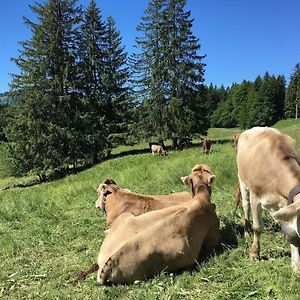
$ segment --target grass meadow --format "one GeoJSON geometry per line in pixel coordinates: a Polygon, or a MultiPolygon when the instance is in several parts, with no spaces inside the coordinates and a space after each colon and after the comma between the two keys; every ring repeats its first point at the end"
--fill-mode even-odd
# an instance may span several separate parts
{"type": "MultiPolygon", "coordinates": [[[[268,214],[264,212],[265,230],[261,238],[261,261],[250,261],[248,251],[252,241],[251,237],[244,238],[242,233],[243,215],[241,206],[234,212],[234,203],[237,181],[235,154],[231,138],[236,129],[209,129],[209,136],[217,142],[212,145],[212,153],[208,156],[203,155],[199,144],[181,151],[170,151],[167,157],[152,156],[146,149],[146,143],[133,147],[121,147],[113,151],[112,158],[80,173],[55,181],[28,188],[14,188],[0,192],[0,299],[7,299],[158,299],[300,299],[300,279],[291,274],[289,246],[284,240],[279,228],[273,223],[268,214]],[[72,285],[72,280],[78,272],[88,268],[95,262],[104,236],[105,224],[105,217],[102,211],[96,210],[94,203],[97,197],[96,188],[105,177],[112,177],[119,185],[141,193],[158,194],[190,190],[180,182],[180,177],[189,174],[193,166],[198,163],[206,163],[211,167],[216,177],[212,198],[216,205],[221,224],[222,243],[211,256],[201,259],[195,267],[176,274],[163,274],[145,282],[132,285],[106,286],[97,285],[95,272],[77,286],[72,285]]],[[[300,151],[300,121],[287,120],[278,123],[275,127],[289,134],[297,140],[297,146],[300,151]]],[[[0,161],[3,165],[0,169],[0,188],[22,179],[11,178],[5,166],[3,145],[0,145],[0,161]]]]}

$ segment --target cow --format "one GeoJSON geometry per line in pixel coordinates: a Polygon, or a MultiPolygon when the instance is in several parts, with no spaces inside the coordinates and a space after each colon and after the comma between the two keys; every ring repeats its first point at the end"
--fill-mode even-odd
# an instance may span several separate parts
{"type": "Polygon", "coordinates": [[[111,226],[111,225],[118,216],[125,212],[129,212],[136,216],[150,211],[159,209],[190,200],[192,197],[191,193],[187,192],[187,191],[172,193],[168,195],[147,195],[135,193],[127,189],[119,188],[114,180],[108,178],[103,181],[99,186],[97,190],[98,196],[96,203],[96,208],[101,208],[106,214],[106,220],[107,226],[111,226]]]}
{"type": "Polygon", "coordinates": [[[166,152],[167,149],[165,145],[163,140],[161,139],[157,142],[149,142],[149,147],[151,152],[151,146],[154,145],[159,145],[163,147],[163,151],[164,149],[166,152]]]}
{"type": "Polygon", "coordinates": [[[237,148],[237,161],[238,175],[245,220],[245,229],[249,227],[249,219],[250,207],[252,212],[254,239],[250,251],[250,257],[254,259],[259,259],[260,255],[260,235],[263,229],[262,214],[262,208],[268,210],[273,219],[282,226],[282,229],[291,247],[291,259],[292,269],[295,274],[300,274],[300,259],[299,252],[300,240],[299,236],[300,230],[300,162],[299,156],[296,151],[293,139],[287,135],[282,133],[278,130],[266,127],[255,127],[245,131],[239,136],[237,148]]]}
{"type": "Polygon", "coordinates": [[[172,148],[176,150],[182,150],[182,149],[191,145],[192,145],[192,139],[188,137],[176,137],[172,138],[172,148]]]}
{"type": "Polygon", "coordinates": [[[151,146],[151,150],[153,157],[156,154],[165,156],[166,154],[167,156],[167,152],[168,151],[164,150],[163,146],[159,145],[153,145],[151,146]]]}
{"type": "Polygon", "coordinates": [[[203,153],[208,155],[210,152],[212,143],[210,139],[206,138],[205,138],[203,142],[203,153]]]}
{"type": "Polygon", "coordinates": [[[115,284],[126,284],[133,283],[137,280],[146,280],[162,272],[174,272],[194,265],[197,261],[200,250],[212,251],[220,241],[219,220],[215,211],[215,205],[210,201],[211,189],[215,176],[203,170],[192,172],[190,176],[182,177],[183,182],[192,186],[193,199],[185,202],[138,216],[134,216],[127,212],[119,216],[108,231],[101,246],[98,261],[90,270],[81,273],[74,282],[79,282],[92,272],[98,271],[97,280],[101,285],[109,282],[115,284]]]}

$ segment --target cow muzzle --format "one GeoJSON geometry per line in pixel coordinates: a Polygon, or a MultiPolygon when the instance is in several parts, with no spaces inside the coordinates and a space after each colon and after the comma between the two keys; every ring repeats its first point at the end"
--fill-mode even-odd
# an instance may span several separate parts
{"type": "Polygon", "coordinates": [[[281,229],[285,236],[288,243],[292,244],[297,247],[300,247],[300,218],[299,216],[295,216],[293,219],[292,223],[284,223],[281,225],[281,229]]]}

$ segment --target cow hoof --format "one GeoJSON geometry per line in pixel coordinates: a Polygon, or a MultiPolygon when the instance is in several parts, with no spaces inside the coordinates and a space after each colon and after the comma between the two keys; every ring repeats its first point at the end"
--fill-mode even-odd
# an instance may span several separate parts
{"type": "Polygon", "coordinates": [[[97,278],[96,285],[103,286],[101,285],[105,285],[105,281],[103,279],[99,279],[99,281],[97,278]]]}
{"type": "Polygon", "coordinates": [[[254,252],[250,252],[249,257],[250,255],[250,259],[255,260],[260,260],[260,256],[256,253],[254,252]]]}

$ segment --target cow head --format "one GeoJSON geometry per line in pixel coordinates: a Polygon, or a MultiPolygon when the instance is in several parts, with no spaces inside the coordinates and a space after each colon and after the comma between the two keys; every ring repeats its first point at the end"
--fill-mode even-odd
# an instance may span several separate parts
{"type": "Polygon", "coordinates": [[[112,179],[107,178],[101,183],[97,189],[98,197],[97,201],[96,202],[96,208],[100,208],[105,211],[105,204],[107,195],[112,193],[113,191],[116,187],[116,182],[112,179]]]}
{"type": "Polygon", "coordinates": [[[184,184],[191,185],[192,187],[192,192],[194,196],[197,192],[199,187],[204,185],[202,184],[208,185],[209,193],[211,193],[211,186],[215,180],[216,176],[212,174],[211,170],[208,166],[203,164],[200,164],[195,166],[192,170],[192,172],[189,176],[181,177],[181,179],[184,184]]]}
{"type": "Polygon", "coordinates": [[[289,243],[294,245],[298,247],[300,246],[300,185],[296,185],[289,193],[288,200],[288,205],[282,208],[273,214],[273,218],[278,222],[281,223],[281,228],[287,239],[289,243]]]}
{"type": "Polygon", "coordinates": [[[299,201],[296,201],[282,208],[273,214],[272,216],[275,220],[281,224],[283,233],[286,235],[287,239],[291,244],[295,244],[300,245],[300,199],[297,200],[299,201]]]}

